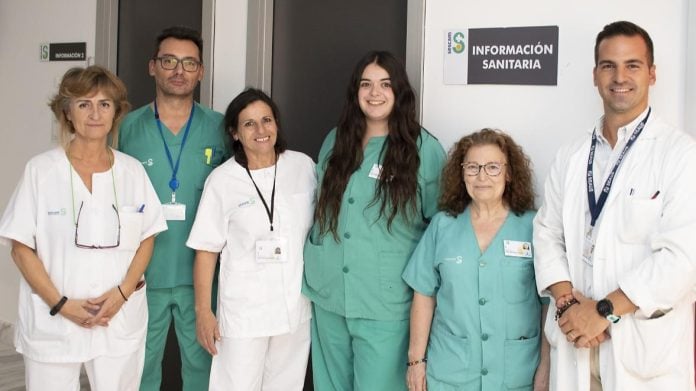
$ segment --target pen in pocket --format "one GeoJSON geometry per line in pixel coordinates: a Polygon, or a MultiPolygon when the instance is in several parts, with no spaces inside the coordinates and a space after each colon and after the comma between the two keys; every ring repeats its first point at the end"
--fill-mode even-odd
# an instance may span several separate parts
{"type": "Polygon", "coordinates": [[[651,199],[653,199],[653,200],[657,198],[657,197],[660,193],[659,189],[658,191],[657,191],[652,195],[651,199]]]}
{"type": "Polygon", "coordinates": [[[139,213],[143,213],[145,206],[145,204],[143,204],[138,208],[137,212],[139,213]]]}

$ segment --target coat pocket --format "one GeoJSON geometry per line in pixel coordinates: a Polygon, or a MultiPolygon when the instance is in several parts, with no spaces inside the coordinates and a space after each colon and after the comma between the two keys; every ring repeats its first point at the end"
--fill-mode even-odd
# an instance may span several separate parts
{"type": "Polygon", "coordinates": [[[635,376],[644,379],[648,379],[666,374],[674,369],[684,357],[680,357],[678,345],[683,342],[688,334],[694,330],[686,330],[686,326],[691,323],[677,317],[674,310],[661,317],[656,319],[640,319],[633,317],[627,317],[621,320],[622,328],[612,334],[616,340],[617,332],[621,333],[621,345],[619,349],[620,358],[625,368],[635,376]]]}

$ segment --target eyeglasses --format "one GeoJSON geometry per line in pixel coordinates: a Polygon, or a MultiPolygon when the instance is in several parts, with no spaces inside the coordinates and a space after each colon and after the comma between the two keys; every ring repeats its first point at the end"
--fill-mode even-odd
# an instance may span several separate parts
{"type": "Polygon", "coordinates": [[[159,61],[162,68],[166,70],[175,70],[180,62],[184,71],[190,72],[194,72],[198,70],[201,63],[197,60],[193,58],[189,57],[183,58],[179,58],[172,56],[164,56],[160,57],[155,57],[154,60],[159,61]]]}
{"type": "Polygon", "coordinates": [[[468,176],[478,176],[483,167],[485,173],[489,176],[497,176],[501,174],[503,167],[507,163],[491,162],[484,164],[479,164],[471,162],[466,162],[461,164],[464,174],[468,176]]]}
{"type": "Polygon", "coordinates": [[[118,225],[118,235],[116,240],[116,244],[112,245],[87,245],[79,243],[78,232],[79,224],[81,213],[84,204],[84,200],[80,206],[75,224],[75,246],[79,248],[86,249],[110,249],[119,247],[120,243],[121,233],[121,229],[120,216],[117,209],[115,205],[112,204],[112,209],[116,214],[118,225]]]}

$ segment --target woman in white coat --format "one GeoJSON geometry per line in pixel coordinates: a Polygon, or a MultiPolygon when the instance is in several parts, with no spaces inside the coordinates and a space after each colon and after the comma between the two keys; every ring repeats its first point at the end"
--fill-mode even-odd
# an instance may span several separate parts
{"type": "Polygon", "coordinates": [[[166,229],[158,199],[140,162],[108,147],[107,138],[115,140],[119,123],[128,109],[125,85],[105,68],[93,66],[86,68],[73,68],[64,75],[58,91],[50,105],[60,125],[61,145],[30,160],[0,222],[0,242],[12,246],[11,255],[22,275],[19,298],[19,317],[15,342],[17,351],[24,355],[27,390],[78,390],[80,368],[84,364],[92,390],[136,390],[139,386],[143,366],[147,311],[142,275],[150,259],[155,234],[166,229]]]}
{"type": "Polygon", "coordinates": [[[315,184],[314,161],[304,154],[287,150],[279,128],[278,110],[274,102],[261,90],[249,89],[240,94],[230,103],[225,116],[225,125],[231,136],[234,157],[213,171],[207,180],[187,246],[197,250],[194,268],[194,281],[198,340],[205,349],[213,355],[209,390],[269,391],[274,390],[302,390],[309,351],[309,321],[311,314],[309,301],[301,295],[304,241],[312,221],[315,184]],[[219,255],[220,267],[217,319],[210,306],[213,277],[219,255]]]}

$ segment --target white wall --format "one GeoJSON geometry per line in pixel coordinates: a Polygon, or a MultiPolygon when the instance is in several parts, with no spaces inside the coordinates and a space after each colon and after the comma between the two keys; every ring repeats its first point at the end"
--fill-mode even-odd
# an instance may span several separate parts
{"type": "Polygon", "coordinates": [[[247,37],[247,4],[249,0],[216,0],[214,5],[215,9],[213,56],[213,109],[223,114],[232,99],[245,88],[246,49],[247,37]]]}
{"type": "MultiPolygon", "coordinates": [[[[645,0],[587,0],[580,2],[549,0],[529,0],[525,1],[491,0],[485,2],[469,0],[426,0],[423,125],[438,137],[447,150],[462,136],[484,127],[495,127],[509,132],[531,157],[535,168],[537,191],[541,195],[541,186],[557,149],[562,144],[583,134],[602,113],[601,101],[592,83],[593,50],[596,34],[608,23],[618,20],[630,20],[640,25],[650,33],[655,45],[655,62],[657,66],[657,83],[651,90],[651,104],[659,115],[674,125],[685,127],[687,0],[660,2],[645,0]],[[444,30],[473,28],[559,25],[559,69],[557,86],[443,85],[444,30]]],[[[691,91],[693,104],[696,99],[691,91]]]]}
{"type": "MultiPolygon", "coordinates": [[[[51,95],[56,91],[58,83],[66,70],[74,66],[84,66],[86,62],[39,62],[39,45],[43,42],[87,42],[87,56],[94,56],[96,4],[93,0],[21,0],[0,0],[0,53],[4,53],[0,58],[0,115],[3,121],[2,140],[0,146],[0,209],[4,211],[6,205],[29,158],[52,147],[52,115],[47,105],[51,95]]],[[[16,322],[19,274],[9,255],[9,248],[0,246],[0,321],[16,322]]]]}
{"type": "Polygon", "coordinates": [[[686,92],[686,128],[692,135],[696,136],[696,2],[691,1],[687,3],[688,10],[687,33],[687,69],[686,92]]]}

